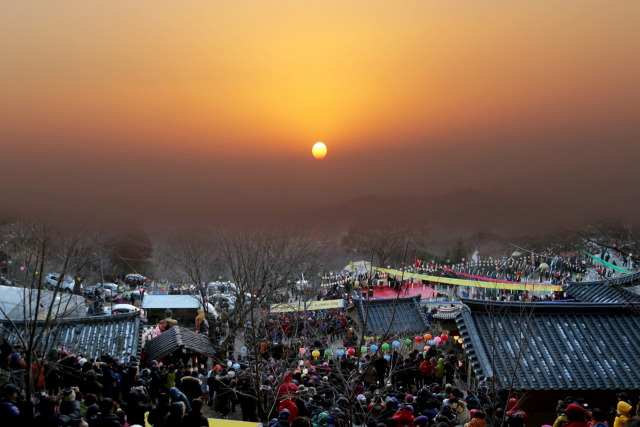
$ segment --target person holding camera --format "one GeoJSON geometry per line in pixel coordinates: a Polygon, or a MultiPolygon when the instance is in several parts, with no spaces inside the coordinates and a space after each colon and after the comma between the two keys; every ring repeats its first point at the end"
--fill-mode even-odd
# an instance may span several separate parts
{"type": "Polygon", "coordinates": [[[39,409],[39,413],[34,419],[34,424],[39,426],[52,427],[89,427],[82,415],[80,408],[80,402],[76,400],[75,389],[64,389],[56,397],[47,397],[40,402],[39,409]]]}

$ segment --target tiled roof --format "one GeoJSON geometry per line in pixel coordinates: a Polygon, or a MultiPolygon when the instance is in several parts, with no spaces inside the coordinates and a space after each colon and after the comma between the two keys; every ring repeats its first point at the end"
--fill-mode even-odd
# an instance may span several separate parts
{"type": "MultiPolygon", "coordinates": [[[[141,326],[139,313],[129,313],[117,315],[77,318],[62,320],[53,328],[49,334],[44,334],[43,342],[36,346],[36,351],[42,350],[42,346],[46,345],[47,349],[64,347],[71,354],[82,354],[98,357],[108,354],[119,357],[122,362],[128,362],[131,354],[139,358],[141,350],[141,326]]],[[[6,337],[12,345],[20,345],[19,340],[15,330],[7,320],[0,320],[0,339],[6,337]]],[[[22,329],[21,335],[25,336],[25,321],[14,321],[15,326],[22,329]]],[[[35,334],[39,334],[43,322],[40,322],[35,334]]]]}
{"type": "Polygon", "coordinates": [[[420,307],[420,296],[416,296],[409,298],[401,298],[364,300],[360,299],[354,302],[357,313],[358,319],[362,327],[366,327],[366,334],[382,334],[387,332],[391,334],[404,333],[420,333],[426,331],[428,327],[428,323],[425,318],[420,307]],[[397,301],[394,318],[394,305],[397,301]]]}
{"type": "Polygon", "coordinates": [[[592,303],[621,303],[640,302],[640,295],[622,287],[618,286],[612,286],[604,283],[590,285],[586,283],[577,282],[563,286],[563,290],[571,296],[583,302],[592,303]]]}
{"type": "Polygon", "coordinates": [[[640,317],[631,310],[629,305],[616,304],[556,303],[543,304],[512,302],[490,302],[465,299],[463,307],[456,321],[477,379],[494,378],[500,386],[508,386],[512,378],[514,390],[617,390],[640,389],[640,317]]]}
{"type": "Polygon", "coordinates": [[[211,357],[216,355],[215,350],[206,336],[178,326],[175,326],[170,329],[149,340],[145,343],[146,357],[149,360],[160,360],[172,353],[178,350],[184,349],[191,352],[211,357]]]}
{"type": "Polygon", "coordinates": [[[584,282],[567,282],[570,284],[579,284],[592,286],[593,285],[606,284],[616,286],[631,286],[640,284],[640,271],[638,272],[629,274],[625,274],[617,277],[609,278],[605,280],[584,282]]]}

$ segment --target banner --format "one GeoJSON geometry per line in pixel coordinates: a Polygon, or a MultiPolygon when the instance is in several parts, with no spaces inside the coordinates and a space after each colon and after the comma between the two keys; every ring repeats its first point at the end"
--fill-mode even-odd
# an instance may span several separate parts
{"type": "Polygon", "coordinates": [[[587,255],[597,262],[602,264],[613,269],[626,274],[631,274],[631,272],[625,269],[612,264],[606,261],[599,257],[597,257],[585,251],[586,256],[587,255]]]}
{"type": "Polygon", "coordinates": [[[377,267],[371,267],[375,270],[393,275],[397,278],[404,276],[405,279],[416,279],[443,284],[483,288],[512,290],[525,291],[532,291],[555,292],[562,291],[562,286],[543,283],[542,284],[521,282],[519,283],[504,283],[487,281],[471,280],[433,276],[422,274],[405,272],[377,267]]]}
{"type": "Polygon", "coordinates": [[[305,311],[313,311],[317,310],[341,308],[345,307],[345,302],[342,298],[337,300],[317,301],[312,301],[304,303],[302,302],[276,304],[270,305],[270,312],[273,313],[288,312],[305,311]]]}

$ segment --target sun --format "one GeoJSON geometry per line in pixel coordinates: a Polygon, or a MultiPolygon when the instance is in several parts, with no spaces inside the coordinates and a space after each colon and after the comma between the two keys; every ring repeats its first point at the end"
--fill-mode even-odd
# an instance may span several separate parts
{"type": "Polygon", "coordinates": [[[325,144],[321,142],[318,142],[313,146],[312,151],[313,156],[317,159],[322,159],[326,156],[327,152],[327,148],[325,144]]]}

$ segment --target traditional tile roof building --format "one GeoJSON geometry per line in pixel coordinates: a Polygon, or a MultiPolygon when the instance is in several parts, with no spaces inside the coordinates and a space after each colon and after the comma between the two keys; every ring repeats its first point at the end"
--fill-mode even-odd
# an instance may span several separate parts
{"type": "Polygon", "coordinates": [[[414,333],[422,333],[426,331],[429,325],[424,315],[420,306],[420,296],[408,298],[388,299],[355,300],[354,303],[359,323],[364,328],[366,334],[377,335],[382,334],[387,332],[391,334],[414,333]],[[395,317],[394,314],[394,304],[395,306],[395,317]]]}
{"type": "Polygon", "coordinates": [[[145,343],[146,357],[149,360],[160,360],[177,351],[183,351],[190,353],[211,357],[216,355],[215,350],[206,336],[185,328],[175,326],[170,329],[161,333],[155,338],[149,340],[145,343]]]}
{"type": "Polygon", "coordinates": [[[512,385],[513,389],[522,391],[547,390],[585,391],[590,390],[640,390],[640,318],[634,308],[627,304],[549,303],[491,302],[466,299],[456,320],[465,345],[471,368],[478,380],[492,380],[503,386],[512,385]]]}
{"type": "MultiPolygon", "coordinates": [[[[63,347],[71,354],[82,354],[96,358],[107,354],[118,357],[122,362],[128,362],[131,356],[139,358],[141,351],[141,329],[140,314],[135,312],[118,315],[75,318],[54,322],[54,326],[49,333],[43,334],[43,341],[37,344],[35,350],[40,351],[63,347]],[[46,345],[46,349],[42,348],[46,345]]],[[[14,328],[8,320],[0,320],[0,339],[5,338],[13,345],[22,345],[14,328]]],[[[31,322],[15,321],[14,323],[22,336],[28,334],[27,330],[31,322]]],[[[43,322],[39,321],[35,336],[39,335],[43,322]]]]}
{"type": "Polygon", "coordinates": [[[592,303],[636,303],[640,302],[640,294],[633,292],[629,289],[621,286],[613,286],[609,284],[600,282],[575,282],[563,286],[563,290],[570,296],[577,299],[581,302],[592,303]]]}
{"type": "Polygon", "coordinates": [[[640,284],[640,271],[638,272],[629,274],[625,274],[617,277],[609,278],[605,280],[596,281],[580,282],[569,282],[569,284],[578,284],[591,286],[596,285],[600,285],[604,284],[616,286],[632,286],[640,284]]]}

